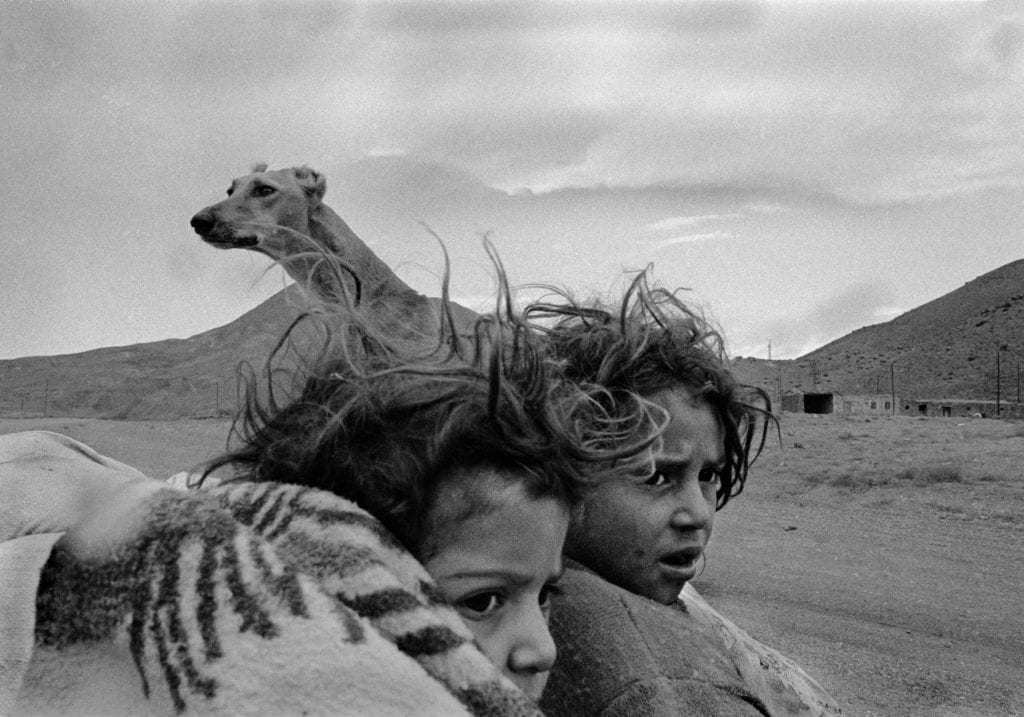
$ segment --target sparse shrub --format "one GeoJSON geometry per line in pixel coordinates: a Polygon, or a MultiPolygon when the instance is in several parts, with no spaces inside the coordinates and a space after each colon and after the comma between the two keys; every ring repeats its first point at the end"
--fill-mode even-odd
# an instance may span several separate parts
{"type": "Polygon", "coordinates": [[[975,476],[974,480],[978,482],[997,482],[1003,480],[1003,477],[999,475],[990,473],[982,473],[982,474],[975,476]]]}
{"type": "Polygon", "coordinates": [[[933,465],[906,469],[897,474],[898,479],[924,485],[929,485],[937,483],[963,483],[964,479],[959,469],[953,466],[933,465]]]}
{"type": "Polygon", "coordinates": [[[827,476],[818,472],[803,476],[803,480],[808,484],[813,487],[817,486],[827,481],[827,476]]]}
{"type": "Polygon", "coordinates": [[[865,483],[852,473],[843,473],[829,479],[828,483],[834,487],[851,489],[863,487],[865,483]]]}
{"type": "Polygon", "coordinates": [[[1024,437],[1024,423],[1014,423],[1012,428],[1010,432],[1004,437],[1008,438],[1017,438],[1024,437]]]}
{"type": "Polygon", "coordinates": [[[890,480],[882,476],[872,473],[854,472],[846,472],[833,476],[827,480],[828,485],[838,488],[853,490],[865,490],[870,488],[888,485],[890,484],[890,480]]]}

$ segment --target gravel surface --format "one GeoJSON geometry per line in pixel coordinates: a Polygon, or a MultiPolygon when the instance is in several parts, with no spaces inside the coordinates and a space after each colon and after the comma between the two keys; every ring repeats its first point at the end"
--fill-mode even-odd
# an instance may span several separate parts
{"type": "Polygon", "coordinates": [[[999,421],[980,421],[958,440],[950,440],[957,426],[948,419],[930,419],[929,424],[876,421],[857,428],[863,462],[889,463],[892,475],[899,475],[908,465],[939,466],[936,456],[958,455],[942,482],[892,477],[866,466],[862,484],[849,481],[850,461],[836,461],[835,439],[850,423],[787,415],[783,451],[773,445],[756,465],[745,493],[718,515],[705,572],[695,584],[718,609],[760,639],[796,659],[840,700],[851,715],[1024,715],[1024,617],[1021,612],[1024,569],[1024,477],[1004,458],[1024,455],[1020,432],[999,421]],[[908,441],[907,431],[925,434],[908,441]]]}
{"type": "MultiPolygon", "coordinates": [[[[1024,575],[1024,425],[990,420],[891,418],[864,420],[785,414],[781,442],[775,438],[754,467],[745,492],[718,515],[705,573],[694,583],[713,605],[755,636],[795,659],[838,698],[849,715],[1024,716],[1024,623],[1021,595],[1024,575]]],[[[166,477],[216,455],[223,448],[230,422],[219,420],[130,422],[54,418],[0,421],[0,433],[41,428],[66,433],[155,477],[166,477]]]]}

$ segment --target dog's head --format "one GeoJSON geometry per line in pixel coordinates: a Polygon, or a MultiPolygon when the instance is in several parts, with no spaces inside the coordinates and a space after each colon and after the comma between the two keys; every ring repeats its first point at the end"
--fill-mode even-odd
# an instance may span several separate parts
{"type": "Polygon", "coordinates": [[[326,190],[326,181],[323,175],[305,166],[268,171],[266,165],[256,165],[250,174],[235,179],[227,191],[227,199],[203,209],[191,218],[191,226],[204,241],[215,247],[225,249],[242,248],[269,253],[273,253],[263,244],[276,228],[283,227],[308,236],[311,212],[320,204],[326,190]]]}

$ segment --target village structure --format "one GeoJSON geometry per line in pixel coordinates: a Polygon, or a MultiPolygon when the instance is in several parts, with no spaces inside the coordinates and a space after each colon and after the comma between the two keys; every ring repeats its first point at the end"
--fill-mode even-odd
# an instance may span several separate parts
{"type": "Polygon", "coordinates": [[[906,398],[885,393],[847,394],[836,392],[789,392],[782,395],[780,403],[783,412],[817,414],[836,414],[850,416],[889,416],[893,415],[972,418],[1024,418],[1024,403],[1014,401],[926,398],[906,398]]]}

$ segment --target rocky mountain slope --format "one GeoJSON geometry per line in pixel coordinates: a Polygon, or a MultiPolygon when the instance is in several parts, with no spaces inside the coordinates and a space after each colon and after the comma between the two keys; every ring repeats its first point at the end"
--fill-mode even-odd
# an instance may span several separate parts
{"type": "Polygon", "coordinates": [[[175,339],[118,347],[104,348],[76,354],[23,358],[0,361],[0,416],[36,416],[43,415],[143,419],[160,419],[233,414],[242,387],[236,383],[236,368],[243,359],[260,368],[283,331],[298,314],[303,300],[293,285],[227,325],[184,339],[175,339]]]}
{"type": "Polygon", "coordinates": [[[1024,361],[1024,260],[1018,260],[982,275],[959,288],[885,323],[864,327],[795,360],[771,362],[747,358],[737,362],[737,371],[748,381],[777,392],[780,385],[784,391],[832,391],[844,393],[889,393],[891,379],[895,382],[897,394],[905,397],[995,400],[997,369],[1002,400],[1017,400],[1019,366],[1024,361]]]}
{"type": "MultiPolygon", "coordinates": [[[[1000,267],[935,300],[906,313],[889,322],[861,328],[798,359],[787,361],[738,359],[734,366],[744,381],[764,387],[772,396],[791,391],[831,391],[843,393],[888,393],[893,378],[898,396],[920,398],[996,399],[997,354],[1002,400],[1017,400],[1019,367],[1024,355],[1024,259],[1000,267]]],[[[304,301],[293,285],[227,325],[187,338],[108,348],[76,354],[0,361],[0,416],[70,416],[143,419],[160,419],[233,414],[243,388],[236,379],[238,362],[247,361],[259,370],[283,330],[296,317],[304,301]]]]}

